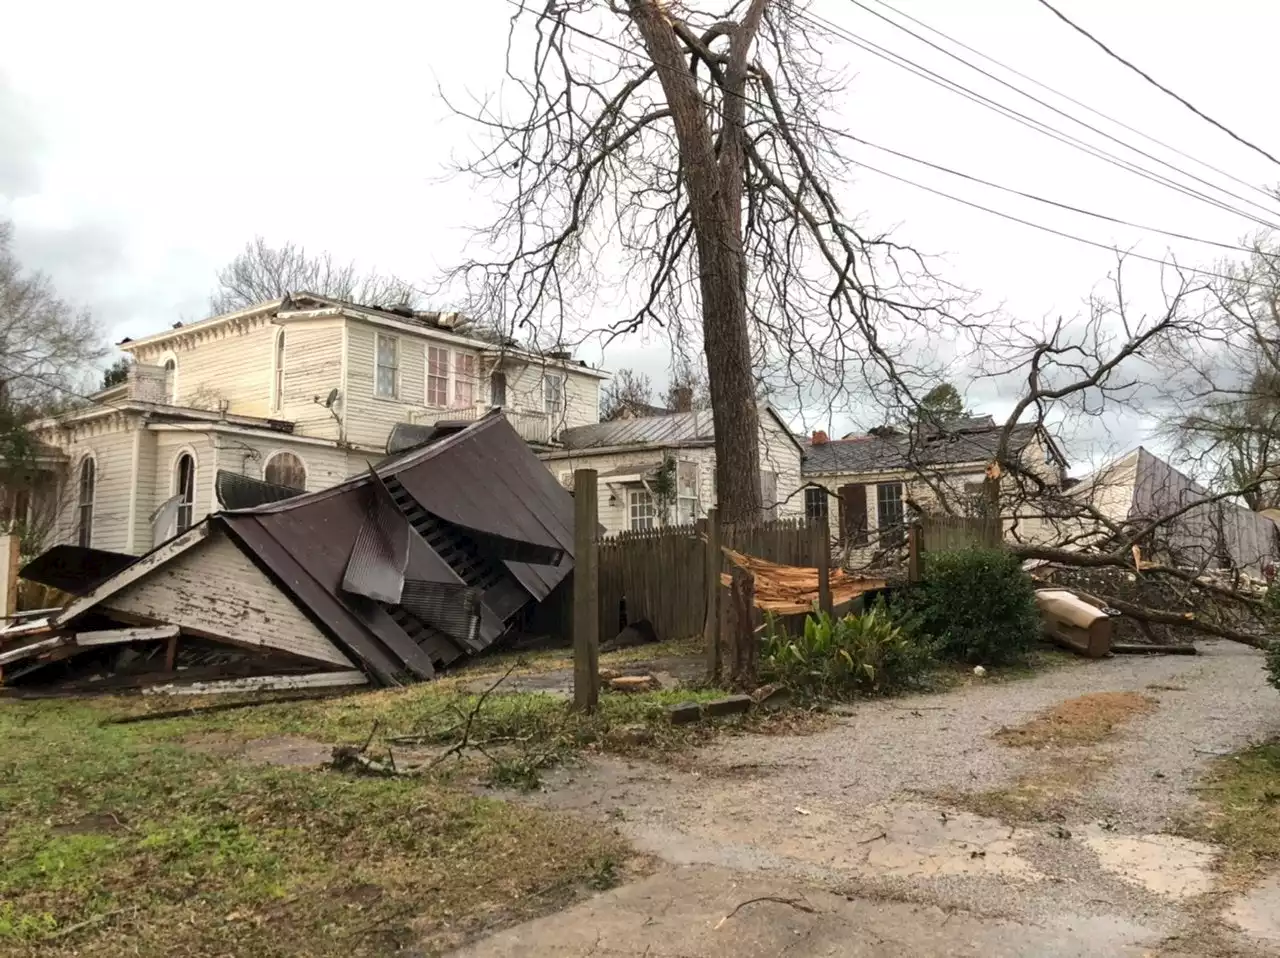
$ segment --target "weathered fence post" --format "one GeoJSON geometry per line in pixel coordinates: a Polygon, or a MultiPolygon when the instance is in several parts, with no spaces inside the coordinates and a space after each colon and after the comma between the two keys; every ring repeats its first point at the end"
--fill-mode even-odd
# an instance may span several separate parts
{"type": "Polygon", "coordinates": [[[575,560],[573,587],[574,687],[574,708],[589,712],[596,710],[599,694],[599,574],[597,532],[598,520],[598,497],[597,472],[593,469],[577,469],[574,474],[575,522],[575,560]]]}
{"type": "Polygon", "coordinates": [[[0,615],[11,617],[17,612],[18,572],[20,565],[20,536],[10,531],[0,536],[0,615]]]}
{"type": "Polygon", "coordinates": [[[730,677],[732,686],[742,692],[752,692],[758,685],[758,664],[760,640],[755,631],[754,576],[746,570],[732,564],[729,602],[729,639],[732,663],[730,677]]]}
{"type": "Polygon", "coordinates": [[[713,683],[718,682],[722,674],[719,597],[721,588],[720,573],[722,563],[718,512],[715,508],[708,510],[704,525],[706,540],[704,647],[705,647],[708,680],[713,683]]]}
{"type": "Polygon", "coordinates": [[[816,560],[818,579],[818,587],[819,609],[828,616],[833,615],[833,604],[830,581],[831,547],[828,518],[825,513],[818,517],[813,526],[817,549],[816,560]]]}
{"type": "Polygon", "coordinates": [[[921,557],[922,531],[919,521],[910,523],[908,530],[908,583],[917,583],[921,581],[921,557]]]}

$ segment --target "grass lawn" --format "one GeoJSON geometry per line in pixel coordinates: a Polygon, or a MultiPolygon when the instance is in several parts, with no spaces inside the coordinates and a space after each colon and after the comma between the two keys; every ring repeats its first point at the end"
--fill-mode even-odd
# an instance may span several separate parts
{"type": "MultiPolygon", "coordinates": [[[[604,695],[597,716],[574,714],[563,698],[539,693],[497,691],[474,716],[468,738],[485,749],[446,759],[429,773],[395,778],[360,777],[331,770],[254,764],[238,754],[245,743],[270,736],[297,735],[324,744],[369,744],[368,756],[383,757],[394,739],[412,735],[422,762],[456,742],[479,697],[467,684],[498,678],[513,660],[506,657],[440,681],[413,687],[119,724],[112,719],[224,703],[228,699],[116,698],[0,702],[0,955],[155,956],[332,956],[392,954],[409,943],[436,952],[491,928],[555,909],[582,895],[610,885],[638,863],[614,832],[484,796],[483,783],[534,786],[540,770],[588,749],[650,753],[673,752],[716,733],[709,725],[671,726],[664,716],[668,704],[723,694],[709,690],[604,695]]],[[[794,727],[791,720],[756,717],[718,722],[718,728],[794,727]]],[[[554,667],[546,655],[527,672],[554,667]]]]}
{"type": "Polygon", "coordinates": [[[1249,884],[1262,869],[1273,868],[1280,862],[1280,740],[1247,749],[1216,762],[1200,794],[1208,807],[1207,813],[1181,825],[1179,833],[1221,844],[1227,850],[1223,866],[1225,880],[1249,884]]]}

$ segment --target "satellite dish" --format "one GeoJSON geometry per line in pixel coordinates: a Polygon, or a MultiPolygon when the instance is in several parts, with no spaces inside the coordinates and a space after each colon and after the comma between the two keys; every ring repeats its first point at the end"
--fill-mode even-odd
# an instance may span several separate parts
{"type": "Polygon", "coordinates": [[[339,396],[339,389],[335,387],[336,388],[331,389],[325,401],[324,405],[328,408],[332,409],[339,396]]]}

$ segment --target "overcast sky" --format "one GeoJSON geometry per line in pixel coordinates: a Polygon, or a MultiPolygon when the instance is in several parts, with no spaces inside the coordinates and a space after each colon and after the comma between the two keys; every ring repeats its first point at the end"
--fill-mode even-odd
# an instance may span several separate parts
{"type": "MultiPolygon", "coordinates": [[[[44,0],[8,7],[0,37],[0,214],[15,221],[17,250],[25,262],[48,272],[65,295],[91,307],[116,341],[203,316],[214,272],[257,233],[276,243],[289,240],[416,281],[457,260],[466,231],[484,211],[463,185],[440,180],[450,154],[467,150],[469,130],[450,120],[435,91],[481,94],[499,87],[508,0],[443,3],[227,2],[196,6],[122,0],[108,5],[44,0]]],[[[838,40],[830,56],[849,73],[841,110],[845,129],[859,137],[1021,190],[1176,232],[1232,243],[1257,224],[1143,180],[1021,127],[838,40]]],[[[1280,156],[1280,133],[1274,125],[1274,48],[1280,5],[1232,0],[1206,4],[1189,0],[1059,0],[1063,11],[1225,124],[1280,156]]],[[[892,0],[894,5],[947,34],[1252,185],[1280,182],[1280,168],[1214,129],[1110,59],[1033,0],[892,0]]],[[[944,274],[1028,321],[1080,312],[1082,301],[1114,266],[1114,255],[991,216],[862,170],[846,189],[865,222],[942,257],[944,274]]],[[[1198,265],[1211,263],[1225,252],[1034,205],[860,147],[851,157],[1062,231],[1198,265]]],[[[888,26],[848,0],[815,0],[813,10],[855,33],[1092,142],[1107,142],[992,83],[888,26]]],[[[664,339],[651,335],[615,345],[604,358],[605,367],[636,366],[662,379],[669,363],[664,339]]],[[[1194,173],[1266,203],[1257,193],[1091,116],[1090,120],[1194,173]]],[[[1139,302],[1154,305],[1155,268],[1135,268],[1129,282],[1139,302]]],[[[1000,412],[1004,398],[979,385],[968,396],[982,411],[1000,412]]],[[[1119,421],[1121,447],[1140,442],[1142,423],[1119,421]]]]}

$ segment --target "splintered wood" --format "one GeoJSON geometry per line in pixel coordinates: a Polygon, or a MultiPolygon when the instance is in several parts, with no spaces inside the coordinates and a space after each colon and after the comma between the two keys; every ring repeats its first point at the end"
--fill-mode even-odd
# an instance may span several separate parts
{"type": "MultiPolygon", "coordinates": [[[[759,609],[780,614],[796,614],[810,611],[819,598],[818,570],[814,568],[781,565],[724,548],[725,557],[732,563],[754,576],[755,594],[755,606],[759,609]]],[[[830,573],[830,584],[833,606],[838,607],[868,591],[886,587],[886,580],[851,576],[842,570],[833,569],[830,573]]],[[[721,573],[721,583],[726,587],[731,584],[730,574],[721,573]]]]}

